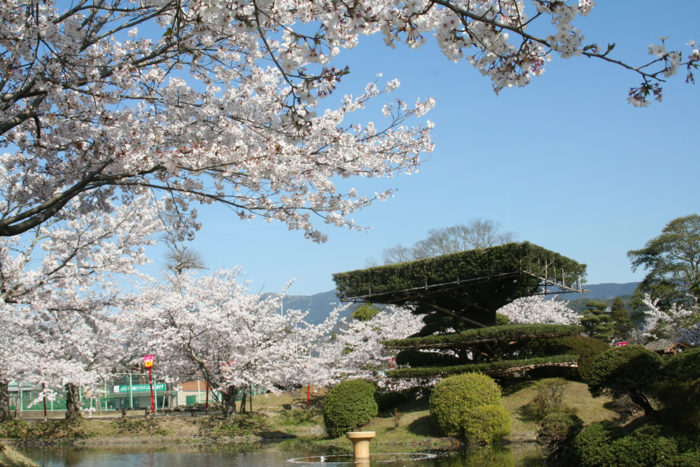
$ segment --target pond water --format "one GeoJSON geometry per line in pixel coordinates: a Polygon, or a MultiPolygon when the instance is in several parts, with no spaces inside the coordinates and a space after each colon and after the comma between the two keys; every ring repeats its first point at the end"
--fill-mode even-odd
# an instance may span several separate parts
{"type": "MultiPolygon", "coordinates": [[[[310,466],[354,466],[350,452],[319,452],[317,445],[314,449],[288,446],[265,447],[247,452],[218,448],[214,450],[187,448],[150,449],[144,448],[76,448],[72,447],[56,448],[19,448],[18,450],[42,467],[120,467],[124,466],[143,467],[168,466],[166,467],[231,466],[264,467],[285,466],[289,467],[310,466]]],[[[421,466],[442,467],[479,466],[487,465],[498,466],[532,465],[532,457],[523,458],[510,448],[478,448],[456,452],[372,454],[371,465],[376,467],[421,466]]]]}

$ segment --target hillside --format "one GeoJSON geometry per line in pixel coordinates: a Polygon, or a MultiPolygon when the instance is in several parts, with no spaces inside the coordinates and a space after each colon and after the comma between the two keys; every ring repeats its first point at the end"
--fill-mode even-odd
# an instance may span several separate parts
{"type": "MultiPolygon", "coordinates": [[[[340,303],[335,290],[331,290],[311,295],[291,295],[284,297],[284,309],[297,309],[308,311],[307,321],[316,324],[322,322],[331,310],[340,303]]],[[[562,295],[561,299],[569,301],[572,309],[583,308],[587,300],[611,300],[619,296],[627,296],[632,295],[639,282],[630,283],[615,283],[587,284],[583,288],[590,291],[583,294],[575,293],[562,295]]],[[[348,316],[359,306],[354,303],[342,316],[348,316]]]]}

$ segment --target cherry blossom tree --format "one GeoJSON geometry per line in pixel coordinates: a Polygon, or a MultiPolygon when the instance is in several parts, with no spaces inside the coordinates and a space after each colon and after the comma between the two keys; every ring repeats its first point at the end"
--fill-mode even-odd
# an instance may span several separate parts
{"type": "Polygon", "coordinates": [[[388,385],[384,372],[395,365],[394,355],[381,343],[386,340],[406,338],[420,331],[424,325],[423,316],[414,314],[410,309],[390,305],[369,320],[354,319],[343,325],[337,330],[333,341],[329,343],[323,351],[324,355],[331,356],[327,360],[334,368],[331,379],[326,384],[333,384],[348,378],[361,378],[374,381],[381,385],[388,385]]]}
{"type": "Polygon", "coordinates": [[[660,306],[661,299],[654,299],[649,294],[645,294],[642,303],[645,307],[643,311],[644,315],[644,319],[640,326],[640,330],[643,336],[650,339],[669,338],[675,340],[687,340],[689,344],[695,345],[699,342],[698,335],[700,316],[696,305],[687,308],[681,303],[674,303],[666,310],[660,306]]]}
{"type": "MultiPolygon", "coordinates": [[[[170,276],[168,281],[152,281],[143,291],[133,310],[125,313],[122,318],[132,323],[132,345],[139,348],[137,352],[152,353],[157,357],[160,372],[175,377],[201,376],[210,386],[222,394],[222,408],[226,417],[235,415],[235,401],[240,390],[252,384],[271,389],[288,388],[302,384],[303,375],[307,375],[322,343],[329,338],[341,310],[335,309],[324,322],[318,325],[310,325],[304,321],[305,314],[298,310],[282,310],[283,295],[274,294],[266,295],[248,293],[247,286],[239,281],[240,270],[222,270],[209,275],[199,275],[189,270],[170,276]]],[[[314,368],[316,382],[323,379],[319,369],[314,368]]]]}
{"type": "Polygon", "coordinates": [[[538,295],[519,298],[497,310],[498,313],[508,316],[511,323],[518,324],[534,324],[538,323],[547,324],[580,324],[580,316],[568,307],[568,302],[559,300],[555,297],[548,300],[544,296],[538,295]]]}
{"type": "MultiPolygon", "coordinates": [[[[148,262],[143,247],[153,241],[153,235],[164,227],[157,214],[159,203],[148,196],[141,196],[127,205],[106,201],[101,211],[66,210],[21,236],[0,238],[0,318],[5,344],[0,355],[0,380],[5,384],[11,380],[20,380],[44,385],[51,395],[58,388],[64,388],[69,394],[67,418],[74,419],[79,412],[77,397],[77,386],[97,384],[119,361],[120,345],[115,341],[114,312],[128,295],[124,289],[124,278],[134,274],[139,266],[148,262]]],[[[6,386],[0,386],[0,392],[6,392],[6,386]]]]}
{"type": "Polygon", "coordinates": [[[35,228],[76,203],[84,210],[99,210],[115,195],[125,202],[149,189],[170,193],[169,211],[178,214],[185,232],[197,227],[190,201],[223,203],[245,219],[257,215],[280,221],[320,242],[325,238],[313,222],[312,213],[327,223],[355,227],[348,215],[389,193],[363,195],[353,188],[339,193],[335,180],[339,177],[381,177],[417,170],[422,152],[431,151],[430,123],[411,127],[409,120],[430,110],[432,99],[408,103],[384,101],[383,122],[357,122],[352,116],[371,100],[394,90],[399,83],[370,84],[357,96],[345,95],[336,106],[327,100],[349,68],[332,63],[342,49],[354,47],[363,35],[381,34],[389,47],[400,41],[419,48],[431,33],[448,59],[468,61],[492,81],[495,90],[528,84],[532,78],[541,75],[551,57],[585,56],[623,67],[641,79],[641,85],[629,91],[632,104],[647,105],[649,97],[660,99],[662,81],[686,66],[689,82],[700,55],[694,42],[688,54],[667,50],[663,42],[650,47],[651,62],[634,67],[610,56],[613,47],[587,43],[572,21],[594,8],[592,0],[414,0],[405,2],[294,0],[76,0],[72,2],[9,0],[0,3],[0,146],[7,151],[0,156],[0,236],[15,236],[35,228]]]}

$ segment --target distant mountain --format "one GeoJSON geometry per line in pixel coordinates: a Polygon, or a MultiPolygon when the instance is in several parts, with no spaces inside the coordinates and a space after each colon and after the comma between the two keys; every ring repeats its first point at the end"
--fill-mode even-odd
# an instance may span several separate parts
{"type": "Polygon", "coordinates": [[[613,283],[591,284],[584,285],[582,288],[591,292],[583,293],[562,294],[562,298],[566,300],[576,300],[580,299],[597,300],[608,300],[623,296],[632,295],[639,284],[639,282],[633,282],[629,283],[613,283]]]}
{"type": "MultiPolygon", "coordinates": [[[[306,319],[309,323],[317,324],[323,321],[334,307],[340,303],[335,290],[332,290],[311,295],[290,295],[285,297],[283,303],[284,309],[297,309],[309,312],[306,319]]],[[[573,309],[583,308],[587,300],[611,300],[619,296],[627,296],[632,295],[639,282],[631,283],[617,283],[587,284],[583,288],[590,291],[583,294],[576,293],[560,295],[560,299],[570,301],[573,309]]],[[[348,316],[360,306],[354,303],[342,316],[348,316]]]]}
{"type": "MultiPolygon", "coordinates": [[[[297,309],[310,312],[306,317],[306,321],[313,324],[321,323],[336,306],[340,304],[340,300],[337,298],[335,289],[330,291],[318,293],[313,295],[306,296],[302,295],[289,295],[284,298],[283,305],[285,309],[297,309]]],[[[359,304],[354,304],[340,316],[348,316],[359,307],[359,304]]]]}

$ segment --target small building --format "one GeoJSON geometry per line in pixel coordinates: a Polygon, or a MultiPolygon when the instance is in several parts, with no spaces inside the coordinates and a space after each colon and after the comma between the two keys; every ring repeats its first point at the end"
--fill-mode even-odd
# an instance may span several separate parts
{"type": "Polygon", "coordinates": [[[689,344],[679,341],[675,341],[671,339],[657,339],[646,344],[647,348],[657,353],[667,355],[674,355],[690,348],[689,344]]]}

